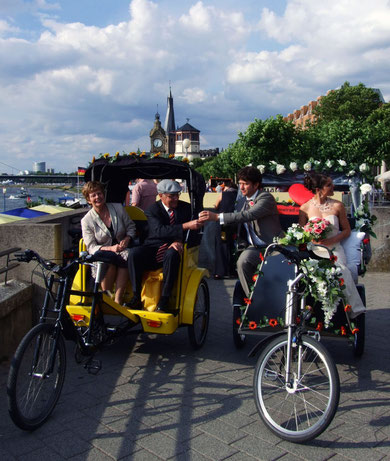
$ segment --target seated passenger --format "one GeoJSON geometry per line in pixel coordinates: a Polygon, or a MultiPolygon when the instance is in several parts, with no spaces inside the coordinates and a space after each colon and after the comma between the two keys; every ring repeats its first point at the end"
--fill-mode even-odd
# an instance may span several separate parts
{"type": "Polygon", "coordinates": [[[175,181],[166,179],[157,184],[157,191],[161,200],[153,204],[145,213],[148,219],[149,233],[143,246],[133,248],[128,258],[130,278],[134,295],[127,306],[133,309],[142,309],[141,294],[141,286],[143,273],[148,270],[154,270],[163,266],[163,281],[162,294],[156,310],[163,313],[167,308],[170,295],[178,273],[186,230],[197,230],[203,226],[198,220],[191,220],[191,204],[179,200],[179,195],[182,187],[175,181]]]}
{"type": "MultiPolygon", "coordinates": [[[[128,247],[130,243],[135,236],[136,230],[135,224],[130,218],[121,204],[113,203],[106,203],[104,193],[104,186],[100,182],[94,181],[90,181],[85,184],[82,190],[84,196],[92,208],[81,220],[82,234],[88,253],[98,255],[103,251],[110,259],[110,264],[105,264],[104,268],[105,272],[101,285],[103,290],[111,290],[115,281],[116,286],[115,297],[115,301],[120,304],[122,303],[128,277],[128,247]]],[[[92,269],[92,274],[95,279],[96,276],[96,265],[92,269]]]]}
{"type": "Polygon", "coordinates": [[[140,208],[145,211],[148,208],[156,201],[157,191],[156,183],[152,179],[147,179],[139,178],[136,185],[133,189],[131,193],[131,200],[130,197],[130,191],[127,192],[125,204],[127,206],[136,206],[140,208]]]}
{"type": "Polygon", "coordinates": [[[341,241],[349,237],[351,231],[349,223],[343,203],[337,200],[329,198],[333,195],[334,191],[333,182],[331,178],[325,175],[317,173],[312,173],[305,178],[304,184],[311,192],[315,194],[313,198],[301,205],[299,215],[299,223],[302,227],[311,219],[317,217],[326,219],[332,224],[332,231],[324,240],[317,242],[328,247],[329,247],[338,258],[336,263],[341,269],[345,285],[346,301],[352,308],[352,318],[365,311],[365,308],[352,278],[351,273],[347,266],[347,262],[341,241]]]}

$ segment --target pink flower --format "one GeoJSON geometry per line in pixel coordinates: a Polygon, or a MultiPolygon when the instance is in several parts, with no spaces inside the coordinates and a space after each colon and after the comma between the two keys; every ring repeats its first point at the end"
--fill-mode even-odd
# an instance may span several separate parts
{"type": "Polygon", "coordinates": [[[250,200],[252,201],[249,201],[249,206],[252,206],[250,207],[254,206],[254,201],[250,200]]]}

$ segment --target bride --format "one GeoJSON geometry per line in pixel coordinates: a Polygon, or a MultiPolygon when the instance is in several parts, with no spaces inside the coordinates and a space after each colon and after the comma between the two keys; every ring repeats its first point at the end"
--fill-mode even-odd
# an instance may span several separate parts
{"type": "Polygon", "coordinates": [[[317,217],[326,219],[331,223],[332,228],[326,239],[317,242],[330,248],[337,257],[337,264],[341,269],[345,284],[346,302],[351,305],[352,309],[350,316],[352,318],[365,311],[365,307],[360,297],[347,264],[346,257],[342,246],[341,241],[349,237],[351,230],[343,203],[337,200],[329,198],[334,194],[334,187],[332,179],[325,175],[318,173],[312,173],[305,177],[304,184],[314,195],[314,197],[302,205],[299,212],[299,224],[303,227],[309,220],[317,217]]]}

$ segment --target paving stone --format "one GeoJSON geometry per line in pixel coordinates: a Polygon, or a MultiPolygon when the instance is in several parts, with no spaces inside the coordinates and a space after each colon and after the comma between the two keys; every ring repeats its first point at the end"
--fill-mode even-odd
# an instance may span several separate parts
{"type": "Polygon", "coordinates": [[[34,434],[22,431],[21,430],[17,436],[5,437],[1,437],[0,448],[5,451],[16,457],[29,453],[42,447],[42,443],[40,439],[34,434]]]}
{"type": "Polygon", "coordinates": [[[198,426],[198,428],[205,433],[217,438],[226,444],[230,444],[246,436],[246,433],[225,422],[223,422],[217,419],[198,426]]]}
{"type": "Polygon", "coordinates": [[[66,430],[61,433],[56,434],[49,437],[47,437],[45,444],[49,447],[54,451],[64,458],[69,458],[77,454],[82,453],[90,449],[91,447],[90,443],[87,442],[78,437],[75,433],[69,430],[66,430]]]}
{"type": "Polygon", "coordinates": [[[187,443],[178,441],[160,432],[155,432],[143,438],[138,441],[138,444],[150,452],[157,456],[159,456],[163,459],[167,459],[187,451],[189,447],[187,443]]]}
{"type": "MultiPolygon", "coordinates": [[[[15,461],[17,458],[12,455],[7,451],[1,448],[0,449],[0,459],[3,461],[15,461]]],[[[0,440],[0,446],[1,444],[1,438],[0,440]]]]}
{"type": "Polygon", "coordinates": [[[120,459],[122,460],[120,461],[160,461],[164,458],[159,457],[152,453],[144,449],[139,449],[139,450],[135,452],[130,455],[120,459]]]}
{"type": "Polygon", "coordinates": [[[124,459],[128,460],[243,461],[263,460],[302,461],[332,460],[337,461],[389,461],[390,431],[390,409],[388,402],[390,387],[390,356],[388,352],[388,332],[390,327],[389,296],[385,296],[383,286],[390,287],[390,273],[380,274],[368,273],[363,280],[369,293],[365,353],[360,360],[355,359],[347,341],[325,338],[323,342],[336,362],[340,377],[342,390],[338,412],[327,430],[315,440],[305,445],[291,444],[273,435],[260,420],[253,397],[252,382],[256,358],[248,358],[247,354],[258,338],[248,336],[245,350],[236,350],[231,339],[231,317],[230,304],[234,280],[210,281],[212,309],[208,338],[202,349],[194,352],[189,345],[186,330],[181,329],[171,336],[145,335],[122,340],[97,355],[104,365],[97,376],[87,374],[83,368],[72,360],[73,344],[67,343],[68,360],[66,379],[60,400],[51,416],[43,426],[30,434],[20,430],[13,424],[8,415],[6,397],[6,383],[9,364],[0,364],[0,461],[40,459],[87,461],[124,459]]]}
{"type": "Polygon", "coordinates": [[[246,453],[240,452],[238,452],[228,458],[224,458],[226,459],[223,461],[253,461],[261,459],[262,458],[256,458],[251,456],[246,453]]]}
{"type": "Polygon", "coordinates": [[[212,460],[221,460],[227,458],[232,455],[238,452],[238,450],[227,444],[210,435],[206,434],[202,434],[197,437],[193,438],[190,442],[191,449],[196,451],[209,458],[212,460]]]}
{"type": "Polygon", "coordinates": [[[253,436],[249,435],[248,436],[235,442],[231,446],[238,451],[243,452],[251,456],[264,461],[273,460],[279,458],[285,454],[288,451],[283,449],[278,445],[276,446],[272,444],[253,436]]]}
{"type": "Polygon", "coordinates": [[[184,452],[167,459],[169,460],[166,461],[210,461],[210,458],[204,456],[200,453],[194,450],[188,450],[184,452]]]}
{"type": "MultiPolygon", "coordinates": [[[[134,439],[123,435],[119,433],[109,433],[111,434],[102,435],[90,441],[92,445],[98,449],[105,454],[110,456],[116,460],[129,456],[133,453],[139,449],[134,439]]],[[[131,436],[131,433],[127,434],[131,436]]]]}
{"type": "Polygon", "coordinates": [[[114,458],[94,447],[89,450],[83,453],[70,458],[70,461],[112,461],[115,459],[114,458]]]}
{"type": "Polygon", "coordinates": [[[63,456],[56,451],[46,446],[43,446],[39,449],[20,456],[20,457],[16,458],[21,461],[33,461],[52,460],[61,461],[67,459],[67,456],[63,456]]]}
{"type": "Polygon", "coordinates": [[[334,451],[334,454],[338,454],[354,461],[377,461],[383,459],[383,454],[376,450],[375,447],[376,444],[361,442],[354,442],[344,438],[341,438],[336,441],[331,443],[327,449],[334,451]]]}

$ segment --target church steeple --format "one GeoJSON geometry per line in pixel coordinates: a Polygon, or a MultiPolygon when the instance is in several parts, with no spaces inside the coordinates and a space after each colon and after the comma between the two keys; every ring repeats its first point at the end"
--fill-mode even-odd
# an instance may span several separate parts
{"type": "Polygon", "coordinates": [[[175,123],[174,108],[173,103],[173,99],[171,89],[171,85],[169,88],[169,95],[167,98],[167,109],[164,127],[166,134],[167,138],[168,154],[175,154],[175,130],[176,132],[175,123]]]}

